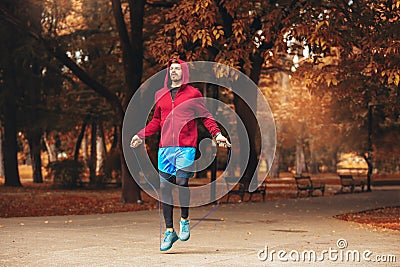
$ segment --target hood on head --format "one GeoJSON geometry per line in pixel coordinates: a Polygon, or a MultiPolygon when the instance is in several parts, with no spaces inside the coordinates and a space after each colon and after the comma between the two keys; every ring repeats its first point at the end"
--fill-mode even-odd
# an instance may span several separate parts
{"type": "Polygon", "coordinates": [[[168,61],[167,67],[166,78],[165,76],[164,86],[165,88],[169,88],[171,84],[170,75],[170,67],[172,63],[178,63],[181,65],[182,69],[182,85],[185,85],[189,83],[189,69],[186,62],[178,58],[173,58],[168,61]]]}

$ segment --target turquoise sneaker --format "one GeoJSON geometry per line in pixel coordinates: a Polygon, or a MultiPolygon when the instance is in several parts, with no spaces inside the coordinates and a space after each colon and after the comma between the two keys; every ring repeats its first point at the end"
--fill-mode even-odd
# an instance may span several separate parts
{"type": "Polygon", "coordinates": [[[182,220],[181,218],[180,224],[180,228],[179,239],[182,241],[187,241],[190,237],[190,220],[182,220]]]}
{"type": "Polygon", "coordinates": [[[165,251],[170,250],[174,242],[176,242],[178,239],[178,237],[175,231],[171,232],[168,230],[167,230],[164,235],[164,239],[161,245],[160,249],[161,251],[165,251]]]}

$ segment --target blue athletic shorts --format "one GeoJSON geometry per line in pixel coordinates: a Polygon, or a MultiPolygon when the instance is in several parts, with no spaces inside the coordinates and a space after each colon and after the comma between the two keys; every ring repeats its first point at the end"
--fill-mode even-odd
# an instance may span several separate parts
{"type": "Polygon", "coordinates": [[[158,168],[161,172],[172,175],[176,175],[176,170],[184,170],[179,172],[180,178],[189,178],[193,176],[193,171],[190,167],[193,165],[196,153],[196,148],[192,147],[160,147],[158,153],[158,168]]]}

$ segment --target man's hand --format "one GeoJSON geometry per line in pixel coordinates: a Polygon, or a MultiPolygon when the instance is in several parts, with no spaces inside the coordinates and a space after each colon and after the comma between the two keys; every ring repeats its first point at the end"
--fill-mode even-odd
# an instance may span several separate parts
{"type": "Polygon", "coordinates": [[[132,137],[130,144],[131,147],[134,148],[138,147],[141,143],[142,145],[143,140],[141,139],[136,135],[132,137]]]}
{"type": "Polygon", "coordinates": [[[219,133],[215,136],[215,140],[218,146],[229,147],[231,147],[231,145],[227,138],[225,137],[220,133],[219,133]]]}

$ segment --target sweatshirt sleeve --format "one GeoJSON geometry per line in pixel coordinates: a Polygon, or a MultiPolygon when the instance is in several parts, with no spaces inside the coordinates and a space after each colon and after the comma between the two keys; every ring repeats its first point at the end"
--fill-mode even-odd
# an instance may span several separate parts
{"type": "Polygon", "coordinates": [[[138,138],[144,139],[144,138],[152,135],[160,131],[161,127],[160,123],[161,121],[161,115],[160,108],[158,104],[158,102],[156,102],[156,104],[154,112],[153,117],[146,127],[139,131],[137,134],[140,137],[138,138]]]}

